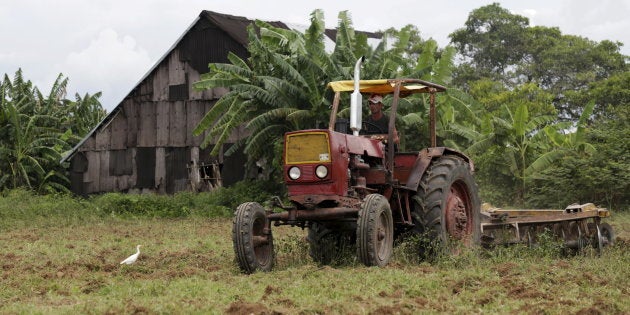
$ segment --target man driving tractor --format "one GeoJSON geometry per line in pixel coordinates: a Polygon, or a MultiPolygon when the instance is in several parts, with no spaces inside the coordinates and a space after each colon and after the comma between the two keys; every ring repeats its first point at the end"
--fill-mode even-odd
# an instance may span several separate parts
{"type": "MultiPolygon", "coordinates": [[[[370,112],[370,116],[366,119],[365,130],[366,134],[387,134],[388,132],[389,117],[383,113],[383,98],[382,94],[372,93],[368,99],[368,104],[370,112]]],[[[394,135],[393,139],[395,144],[399,144],[399,138],[397,130],[394,127],[394,135]]]]}

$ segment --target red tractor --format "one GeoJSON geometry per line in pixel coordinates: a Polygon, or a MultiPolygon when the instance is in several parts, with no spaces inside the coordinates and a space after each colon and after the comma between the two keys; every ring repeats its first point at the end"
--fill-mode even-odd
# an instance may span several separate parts
{"type": "Polygon", "coordinates": [[[284,212],[273,212],[271,206],[267,209],[255,202],[242,203],[236,210],[233,222],[233,243],[238,265],[243,272],[270,271],[275,261],[271,225],[288,225],[307,228],[311,257],[318,263],[326,264],[345,242],[356,242],[357,256],[366,266],[385,266],[392,257],[394,239],[399,235],[424,234],[443,247],[453,241],[468,246],[479,243],[480,237],[480,203],[473,175],[474,167],[472,162],[465,154],[449,148],[436,146],[435,123],[435,94],[447,90],[443,86],[417,79],[358,80],[361,60],[355,66],[355,81],[336,81],[328,85],[335,93],[328,129],[315,129],[290,132],[284,135],[283,171],[291,205],[283,205],[278,197],[273,198],[273,206],[282,208],[284,212]],[[400,99],[416,93],[428,93],[430,101],[430,129],[431,147],[417,152],[396,152],[394,136],[396,114],[400,99]],[[392,96],[388,132],[380,135],[362,135],[362,94],[376,93],[392,96]],[[350,127],[352,134],[334,130],[341,92],[351,92],[350,127]]]}

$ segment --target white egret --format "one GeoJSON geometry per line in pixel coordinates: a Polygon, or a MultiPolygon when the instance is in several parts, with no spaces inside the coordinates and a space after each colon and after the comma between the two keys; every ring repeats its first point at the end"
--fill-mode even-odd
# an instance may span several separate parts
{"type": "Polygon", "coordinates": [[[137,245],[137,252],[134,254],[128,257],[119,264],[133,264],[137,259],[140,253],[140,249],[141,245],[137,245]]]}

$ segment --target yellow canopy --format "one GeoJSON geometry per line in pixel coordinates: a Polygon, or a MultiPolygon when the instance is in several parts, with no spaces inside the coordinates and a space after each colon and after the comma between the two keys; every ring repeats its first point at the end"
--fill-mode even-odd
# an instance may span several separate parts
{"type": "MultiPolygon", "coordinates": [[[[395,80],[380,79],[378,80],[359,80],[359,89],[361,93],[367,93],[390,94],[394,93],[394,87],[397,82],[402,82],[400,90],[401,97],[407,95],[414,93],[428,93],[430,87],[419,83],[418,80],[411,80],[407,79],[395,80]]],[[[330,88],[336,92],[348,92],[354,90],[354,81],[350,80],[346,80],[342,81],[336,81],[328,83],[328,88],[330,88]]],[[[436,85],[438,91],[446,90],[443,87],[436,85]]]]}

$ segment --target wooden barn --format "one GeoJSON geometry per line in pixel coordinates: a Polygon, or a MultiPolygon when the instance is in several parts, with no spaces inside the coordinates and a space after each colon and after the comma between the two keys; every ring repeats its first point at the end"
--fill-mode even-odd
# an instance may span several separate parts
{"type": "MultiPolygon", "coordinates": [[[[193,136],[192,131],[204,115],[227,90],[223,89],[195,91],[191,85],[200,79],[200,74],[208,72],[208,63],[227,62],[228,51],[247,59],[247,27],[252,21],[246,18],[206,11],[202,11],[192,24],[165,54],[144,76],[123,99],[61,162],[69,162],[69,170],[72,192],[81,195],[106,192],[159,193],[174,193],[180,191],[207,191],[219,186],[227,186],[245,178],[246,158],[242,152],[227,156],[210,157],[209,153],[211,146],[206,149],[199,148],[204,136],[193,136]]],[[[238,140],[249,135],[242,127],[233,133],[224,146],[224,150],[238,140]]],[[[284,22],[270,22],[273,26],[289,28],[284,22]]]]}

